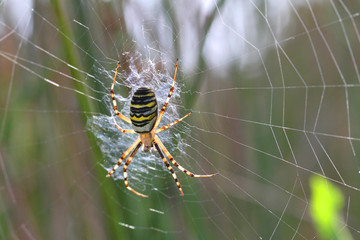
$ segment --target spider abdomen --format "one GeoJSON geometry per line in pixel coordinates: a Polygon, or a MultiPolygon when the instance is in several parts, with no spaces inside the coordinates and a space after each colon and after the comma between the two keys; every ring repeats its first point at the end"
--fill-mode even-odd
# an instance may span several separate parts
{"type": "Polygon", "coordinates": [[[158,109],[156,97],[154,92],[151,88],[141,87],[136,91],[132,97],[130,107],[130,118],[134,131],[141,134],[149,133],[154,127],[157,117],[158,113],[158,109]]]}

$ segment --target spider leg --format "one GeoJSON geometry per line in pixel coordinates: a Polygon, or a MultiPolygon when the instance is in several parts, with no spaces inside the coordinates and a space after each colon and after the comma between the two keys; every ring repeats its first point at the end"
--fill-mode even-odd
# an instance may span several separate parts
{"type": "Polygon", "coordinates": [[[133,130],[125,130],[120,127],[116,122],[114,118],[113,120],[115,125],[118,129],[119,130],[124,133],[137,133],[133,130]]]}
{"type": "Polygon", "coordinates": [[[140,196],[145,198],[149,196],[139,193],[133,189],[128,185],[127,174],[127,168],[131,161],[134,156],[142,144],[142,142],[139,142],[129,157],[124,166],[123,173],[124,179],[124,183],[127,189],[128,189],[134,193],[140,196]]]}
{"type": "Polygon", "coordinates": [[[171,87],[167,98],[165,103],[160,111],[159,115],[156,122],[154,126],[154,128],[155,130],[158,126],[164,113],[169,101],[174,89],[175,80],[177,72],[178,64],[178,60],[177,58],[176,64],[174,76],[172,84],[172,87],[171,87]]]}
{"type": "Polygon", "coordinates": [[[191,114],[193,113],[191,112],[181,118],[173,122],[166,126],[164,126],[154,131],[156,132],[154,133],[158,133],[164,130],[165,130],[170,127],[178,123],[187,117],[191,114]]]}
{"type": "Polygon", "coordinates": [[[128,155],[136,145],[140,143],[140,138],[138,138],[123,154],[116,165],[114,165],[113,169],[108,173],[106,177],[110,177],[115,171],[119,166],[121,163],[128,155]]]}
{"type": "Polygon", "coordinates": [[[177,163],[166,148],[161,141],[156,135],[155,138],[155,143],[159,144],[159,145],[164,152],[166,156],[167,156],[174,166],[175,166],[188,175],[192,177],[211,177],[218,174],[201,175],[197,174],[195,174],[187,170],[177,163]]]}
{"type": "Polygon", "coordinates": [[[159,144],[155,141],[154,145],[157,150],[158,153],[159,151],[160,156],[168,169],[172,174],[173,177],[179,190],[182,196],[183,195],[184,195],[180,184],[178,179],[177,178],[177,177],[173,169],[170,165],[168,161],[166,159],[158,145],[159,144]]]}
{"type": "Polygon", "coordinates": [[[119,112],[117,108],[117,105],[116,100],[114,94],[114,87],[116,78],[120,64],[120,62],[119,61],[116,69],[116,70],[111,87],[110,92],[115,113],[116,115],[126,122],[130,123],[131,125],[131,123],[130,119],[126,117],[119,112]]]}

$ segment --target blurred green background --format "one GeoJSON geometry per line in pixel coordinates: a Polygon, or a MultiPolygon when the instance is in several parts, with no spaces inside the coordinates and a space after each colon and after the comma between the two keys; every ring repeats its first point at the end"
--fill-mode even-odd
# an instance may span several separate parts
{"type": "MultiPolygon", "coordinates": [[[[325,238],[314,215],[322,211],[309,210],[318,205],[312,202],[316,186],[310,187],[309,179],[315,175],[327,180],[329,189],[336,188],[336,198],[342,199],[330,216],[335,223],[329,238],[358,239],[360,231],[359,139],[360,99],[359,51],[360,47],[359,22],[360,4],[356,1],[198,1],[66,1],[21,1],[2,0],[0,4],[0,211],[0,239],[310,239],[325,238]],[[149,195],[149,199],[142,199],[125,189],[123,182],[105,178],[104,159],[96,138],[87,126],[88,118],[102,114],[110,116],[109,89],[117,60],[122,62],[121,77],[135,72],[125,64],[133,54],[157,64],[156,69],[172,77],[176,59],[180,59],[178,82],[180,96],[171,102],[181,116],[192,110],[194,115],[170,131],[169,149],[180,164],[198,174],[218,172],[213,179],[192,179],[177,171],[186,196],[180,196],[171,176],[159,162],[149,164],[154,170],[134,181],[134,188],[149,195]],[[187,145],[183,150],[173,147],[187,145]]],[[[121,96],[128,97],[130,90],[124,84],[116,89],[121,96]]],[[[119,149],[118,157],[127,148],[119,149]]],[[[125,102],[119,102],[120,110],[125,102]]],[[[113,141],[125,141],[121,137],[113,141]]]]}

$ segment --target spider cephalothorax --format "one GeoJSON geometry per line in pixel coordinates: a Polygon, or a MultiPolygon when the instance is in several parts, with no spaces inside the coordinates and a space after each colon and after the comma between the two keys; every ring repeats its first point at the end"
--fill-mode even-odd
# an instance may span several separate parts
{"type": "Polygon", "coordinates": [[[120,63],[118,63],[112,85],[110,91],[115,112],[115,114],[125,121],[131,124],[134,130],[125,130],[115,123],[115,126],[121,131],[125,133],[136,133],[139,135],[136,141],[126,150],[118,161],[118,162],[108,174],[107,177],[110,177],[120,165],[123,160],[130,154],[125,164],[123,173],[125,186],[134,193],[143,197],[148,197],[145,195],[137,192],[128,185],[127,174],[127,168],[135,154],[141,146],[143,146],[142,150],[148,152],[152,149],[153,145],[159,153],[163,161],[172,175],[182,196],[183,192],[181,186],[173,169],[165,157],[164,153],[171,162],[175,166],[188,175],[192,177],[210,177],[217,174],[201,175],[194,174],[185,169],[177,163],[165,147],[161,141],[156,135],[158,133],[181,121],[192,113],[192,111],[183,117],[166,126],[159,128],[157,128],[164,113],[173,91],[178,65],[178,59],[177,61],[172,86],[164,105],[158,115],[158,107],[155,94],[153,90],[145,87],[141,87],[136,90],[132,97],[130,107],[130,119],[124,116],[118,111],[113,89],[114,89],[115,82],[120,63]]]}

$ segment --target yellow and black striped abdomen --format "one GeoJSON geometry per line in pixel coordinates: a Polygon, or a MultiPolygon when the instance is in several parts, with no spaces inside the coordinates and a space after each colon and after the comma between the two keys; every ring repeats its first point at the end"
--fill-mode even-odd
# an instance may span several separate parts
{"type": "Polygon", "coordinates": [[[158,110],[157,101],[154,93],[152,89],[144,87],[140,87],[142,88],[137,89],[133,96],[131,100],[130,109],[130,117],[134,131],[141,134],[145,133],[149,133],[153,128],[158,114],[158,110]]]}

